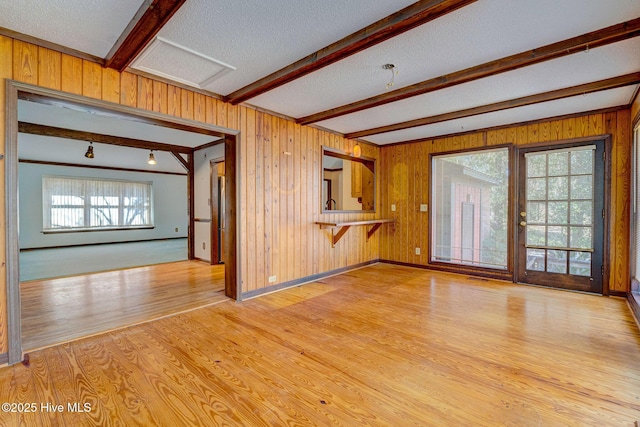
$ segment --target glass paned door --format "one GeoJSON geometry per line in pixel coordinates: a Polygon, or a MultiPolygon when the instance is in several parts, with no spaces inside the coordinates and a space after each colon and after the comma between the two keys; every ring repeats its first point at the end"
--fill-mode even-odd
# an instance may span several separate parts
{"type": "Polygon", "coordinates": [[[517,215],[518,261],[517,275],[520,282],[592,292],[602,293],[602,273],[604,214],[604,140],[576,146],[522,149],[519,155],[519,198],[517,215]]]}

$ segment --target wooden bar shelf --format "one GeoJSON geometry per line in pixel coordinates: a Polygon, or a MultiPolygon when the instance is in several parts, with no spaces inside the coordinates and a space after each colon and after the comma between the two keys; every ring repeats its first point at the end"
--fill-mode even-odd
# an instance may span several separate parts
{"type": "Polygon", "coordinates": [[[320,227],[321,229],[326,228],[332,228],[332,248],[341,239],[351,226],[364,226],[373,225],[373,227],[367,231],[367,241],[379,229],[382,224],[395,222],[395,219],[378,219],[374,220],[357,221],[339,222],[316,222],[320,227]],[[334,229],[340,227],[337,233],[334,232],[334,229]]]}

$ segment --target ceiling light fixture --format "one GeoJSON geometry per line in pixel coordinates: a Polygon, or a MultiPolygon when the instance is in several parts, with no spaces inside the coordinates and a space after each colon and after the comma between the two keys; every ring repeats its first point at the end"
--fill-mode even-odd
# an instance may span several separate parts
{"type": "Polygon", "coordinates": [[[148,158],[148,162],[147,163],[151,165],[155,165],[157,163],[154,156],[153,151],[154,150],[151,150],[148,158]]]}
{"type": "Polygon", "coordinates": [[[357,158],[361,157],[362,153],[361,146],[360,148],[359,143],[356,143],[353,150],[353,156],[357,158]]]}
{"type": "Polygon", "coordinates": [[[95,157],[93,149],[92,142],[89,142],[89,145],[86,152],[84,156],[87,158],[92,159],[95,157]]]}
{"type": "Polygon", "coordinates": [[[391,74],[391,78],[389,82],[387,83],[386,88],[388,91],[394,84],[395,76],[398,72],[399,71],[395,70],[395,65],[390,63],[382,65],[384,66],[381,67],[386,70],[390,70],[391,74]]]}

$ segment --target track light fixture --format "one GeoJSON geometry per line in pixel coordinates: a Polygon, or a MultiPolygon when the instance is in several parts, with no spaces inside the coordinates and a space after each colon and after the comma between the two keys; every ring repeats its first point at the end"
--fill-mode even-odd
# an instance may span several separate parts
{"type": "Polygon", "coordinates": [[[93,149],[92,142],[89,142],[89,145],[86,152],[84,156],[87,158],[92,159],[95,157],[93,149]]]}
{"type": "Polygon", "coordinates": [[[154,158],[153,150],[151,150],[148,158],[148,162],[147,163],[151,165],[155,165],[156,163],[155,156],[154,158]]]}

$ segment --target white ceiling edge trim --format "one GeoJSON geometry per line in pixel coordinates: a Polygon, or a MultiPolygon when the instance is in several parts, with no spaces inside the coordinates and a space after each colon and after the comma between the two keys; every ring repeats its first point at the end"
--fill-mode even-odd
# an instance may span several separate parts
{"type": "Polygon", "coordinates": [[[131,68],[133,68],[177,82],[202,89],[204,89],[217,79],[232,71],[236,71],[236,67],[208,56],[169,40],[158,36],[144,50],[131,64],[131,68]],[[150,58],[157,50],[162,49],[163,44],[170,46],[197,57],[205,60],[215,65],[220,70],[200,81],[196,82],[181,78],[176,75],[158,70],[144,65],[144,61],[150,58]]]}

